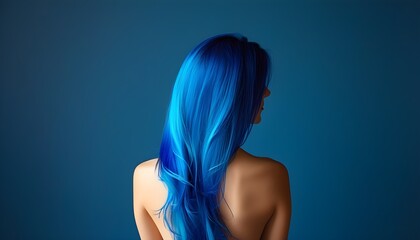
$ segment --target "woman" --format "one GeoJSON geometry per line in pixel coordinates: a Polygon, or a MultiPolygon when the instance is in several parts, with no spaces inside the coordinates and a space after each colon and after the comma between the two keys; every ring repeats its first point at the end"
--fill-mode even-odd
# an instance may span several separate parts
{"type": "Polygon", "coordinates": [[[253,156],[241,148],[253,125],[261,121],[261,113],[264,108],[264,98],[271,94],[267,87],[270,79],[270,57],[256,42],[248,42],[246,37],[235,34],[224,34],[209,38],[201,43],[188,54],[181,67],[174,86],[164,128],[159,157],[143,162],[136,167],[133,178],[133,203],[135,220],[141,239],[191,239],[195,240],[214,239],[287,239],[291,215],[291,203],[288,173],[284,165],[270,158],[253,156]]]}

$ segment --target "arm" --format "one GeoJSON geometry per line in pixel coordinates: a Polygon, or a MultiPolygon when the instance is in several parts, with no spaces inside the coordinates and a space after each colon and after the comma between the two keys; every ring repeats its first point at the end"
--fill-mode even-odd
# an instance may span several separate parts
{"type": "Polygon", "coordinates": [[[158,229],[150,216],[144,206],[144,199],[143,197],[146,193],[144,183],[147,183],[144,178],[145,165],[143,167],[141,163],[134,169],[133,180],[133,207],[135,220],[139,234],[142,240],[152,240],[163,239],[158,229]]]}
{"type": "Polygon", "coordinates": [[[288,239],[288,233],[290,224],[291,214],[291,199],[289,179],[287,168],[282,164],[277,161],[272,169],[273,173],[273,194],[275,206],[274,212],[265,227],[262,235],[261,239],[266,240],[284,240],[288,239]]]}

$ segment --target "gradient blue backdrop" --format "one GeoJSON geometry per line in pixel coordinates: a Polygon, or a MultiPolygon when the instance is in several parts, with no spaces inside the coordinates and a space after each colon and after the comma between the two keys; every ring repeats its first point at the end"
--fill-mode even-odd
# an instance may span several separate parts
{"type": "Polygon", "coordinates": [[[0,70],[1,196],[1,239],[139,239],[132,211],[132,174],[136,164],[157,156],[165,115],[176,74],[187,52],[207,37],[226,32],[240,32],[268,50],[273,60],[273,78],[271,84],[271,95],[266,101],[261,124],[255,126],[244,148],[255,155],[268,156],[282,162],[288,167],[291,183],[293,210],[289,239],[420,239],[420,45],[420,4],[413,1],[371,1],[367,2],[341,1],[257,2],[229,1],[209,1],[199,4],[191,2],[97,1],[31,1],[27,2],[1,1],[0,6],[0,70]]]}

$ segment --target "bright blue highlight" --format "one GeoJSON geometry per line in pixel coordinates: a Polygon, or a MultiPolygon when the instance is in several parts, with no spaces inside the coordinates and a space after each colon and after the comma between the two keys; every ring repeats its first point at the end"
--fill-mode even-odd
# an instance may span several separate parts
{"type": "Polygon", "coordinates": [[[254,119],[258,113],[264,91],[270,81],[270,59],[266,51],[257,44],[238,34],[223,34],[205,40],[189,53],[179,71],[174,87],[165,123],[158,162],[159,176],[168,188],[168,197],[164,205],[160,210],[163,211],[165,223],[177,239],[226,239],[224,232],[229,232],[220,217],[218,210],[219,203],[218,196],[224,192],[223,180],[230,160],[238,149],[245,141],[252,128],[254,119]]]}

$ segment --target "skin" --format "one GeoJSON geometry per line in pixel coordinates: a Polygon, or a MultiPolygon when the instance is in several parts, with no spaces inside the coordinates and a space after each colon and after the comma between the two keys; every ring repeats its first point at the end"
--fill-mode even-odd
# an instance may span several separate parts
{"type": "MultiPolygon", "coordinates": [[[[278,240],[287,239],[290,224],[291,212],[291,202],[289,178],[287,169],[283,164],[270,158],[253,156],[240,147],[233,157],[226,171],[224,199],[219,196],[221,202],[220,211],[224,222],[234,236],[241,240],[273,239],[278,240]]],[[[173,239],[169,230],[165,228],[162,214],[160,217],[153,211],[163,206],[167,196],[167,190],[163,182],[158,179],[156,165],[157,157],[141,163],[136,167],[133,177],[133,202],[134,214],[137,228],[142,240],[149,240],[162,239],[169,240],[173,239]]],[[[270,91],[266,88],[259,112],[254,122],[258,124],[261,120],[261,114],[264,104],[264,98],[270,95],[270,91]]]]}
{"type": "Polygon", "coordinates": [[[254,120],[254,124],[257,124],[261,122],[261,114],[264,108],[265,98],[271,95],[271,92],[267,87],[264,92],[262,101],[260,106],[259,111],[255,119],[254,120]]]}

